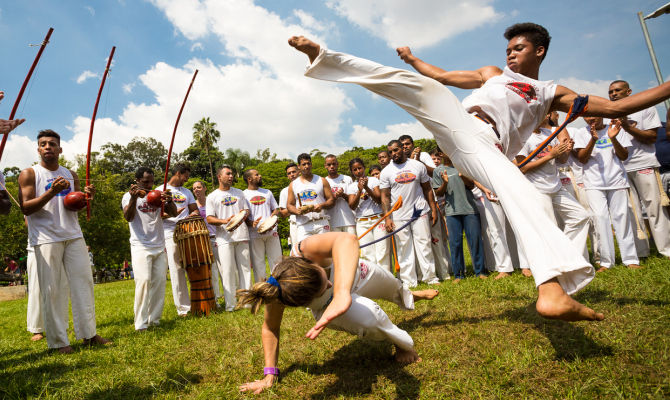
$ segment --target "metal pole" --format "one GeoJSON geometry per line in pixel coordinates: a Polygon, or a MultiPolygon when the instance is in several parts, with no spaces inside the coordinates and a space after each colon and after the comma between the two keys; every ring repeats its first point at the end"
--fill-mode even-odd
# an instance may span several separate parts
{"type": "MultiPolygon", "coordinates": [[[[651,42],[650,38],[644,18],[642,12],[638,12],[638,16],[642,29],[643,33],[650,55],[652,63],[656,76],[659,85],[664,83],[663,77],[662,77],[653,46],[651,42]]],[[[670,110],[670,100],[665,100],[664,103],[666,110],[670,110]]]]}

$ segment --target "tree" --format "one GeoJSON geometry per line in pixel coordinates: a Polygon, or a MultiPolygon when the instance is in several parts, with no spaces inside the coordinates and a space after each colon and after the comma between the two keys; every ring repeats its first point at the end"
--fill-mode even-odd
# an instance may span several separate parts
{"type": "Polygon", "coordinates": [[[212,159],[210,155],[210,148],[216,144],[220,137],[220,133],[216,128],[216,122],[210,122],[209,116],[208,118],[203,118],[193,126],[193,140],[191,144],[193,146],[199,145],[204,147],[206,153],[209,161],[210,173],[212,184],[215,185],[216,183],[214,176],[212,164],[212,159]]]}
{"type": "Polygon", "coordinates": [[[134,173],[139,166],[145,166],[153,169],[156,176],[159,176],[164,170],[167,158],[167,150],[162,143],[151,137],[139,137],[134,139],[125,146],[111,142],[106,144],[101,147],[102,156],[99,161],[102,170],[115,174],[134,173]]]}
{"type": "Polygon", "coordinates": [[[253,165],[257,163],[258,160],[253,159],[248,152],[238,149],[234,148],[230,148],[225,150],[225,154],[224,163],[229,165],[233,170],[235,177],[241,176],[244,170],[253,165]]]}
{"type": "Polygon", "coordinates": [[[272,153],[269,148],[266,148],[262,150],[257,150],[255,157],[259,162],[265,163],[269,162],[273,162],[277,160],[277,155],[276,153],[272,153]]]}

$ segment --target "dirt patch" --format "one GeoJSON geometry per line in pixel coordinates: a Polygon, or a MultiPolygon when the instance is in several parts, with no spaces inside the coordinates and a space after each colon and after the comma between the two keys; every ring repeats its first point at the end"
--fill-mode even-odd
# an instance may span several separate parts
{"type": "Polygon", "coordinates": [[[27,293],[25,285],[20,285],[18,286],[10,286],[0,287],[0,301],[4,301],[20,299],[26,296],[27,293]]]}

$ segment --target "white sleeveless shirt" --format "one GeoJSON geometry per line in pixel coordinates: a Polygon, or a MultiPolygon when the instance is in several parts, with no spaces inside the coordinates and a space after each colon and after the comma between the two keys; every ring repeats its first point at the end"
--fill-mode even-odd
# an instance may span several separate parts
{"type": "Polygon", "coordinates": [[[57,177],[61,176],[69,181],[70,186],[56,195],[39,210],[32,214],[27,216],[30,245],[34,246],[49,243],[59,242],[83,237],[78,220],[78,212],[67,210],[64,205],[64,199],[67,194],[74,190],[74,182],[72,173],[61,165],[56,171],[51,171],[38,164],[31,167],[35,174],[35,197],[39,197],[51,188],[52,183],[57,177]]]}
{"type": "Polygon", "coordinates": [[[539,126],[549,112],[557,86],[553,81],[543,81],[535,80],[514,72],[506,66],[501,75],[491,78],[480,88],[475,90],[462,101],[464,108],[470,112],[472,108],[478,106],[495,121],[497,129],[501,136],[501,143],[507,157],[512,158],[516,156],[535,128],[539,126]]]}
{"type": "MultiPolygon", "coordinates": [[[[302,205],[316,205],[326,203],[322,178],[314,174],[310,182],[306,182],[301,176],[291,182],[292,189],[296,198],[296,203],[295,205],[298,209],[302,203],[302,205]]],[[[311,221],[325,218],[329,218],[323,209],[319,212],[312,212],[302,215],[296,215],[296,221],[297,225],[303,225],[311,221]]]]}

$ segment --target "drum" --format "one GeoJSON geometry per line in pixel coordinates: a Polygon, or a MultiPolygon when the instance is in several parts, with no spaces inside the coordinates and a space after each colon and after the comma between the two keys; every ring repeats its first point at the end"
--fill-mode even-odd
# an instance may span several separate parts
{"type": "Polygon", "coordinates": [[[234,215],[226,225],[225,227],[226,231],[231,232],[232,232],[236,229],[243,223],[247,216],[247,214],[246,210],[241,210],[241,211],[234,215]]]}
{"type": "Polygon", "coordinates": [[[276,226],[278,222],[278,217],[275,215],[273,215],[263,221],[257,226],[257,230],[259,234],[263,234],[271,230],[276,226]]]}
{"type": "Polygon", "coordinates": [[[199,216],[190,216],[177,222],[174,234],[174,240],[177,246],[183,266],[186,270],[188,278],[191,284],[190,296],[191,300],[191,311],[193,315],[207,315],[216,308],[216,302],[211,283],[211,268],[214,258],[209,237],[209,232],[203,218],[199,216]]]}

